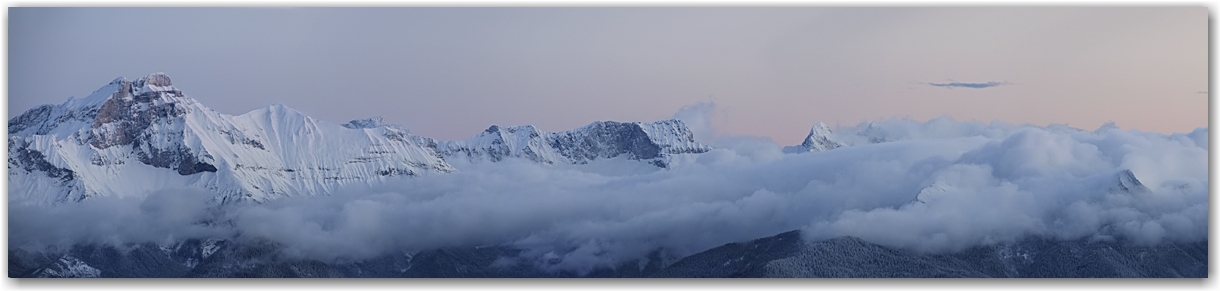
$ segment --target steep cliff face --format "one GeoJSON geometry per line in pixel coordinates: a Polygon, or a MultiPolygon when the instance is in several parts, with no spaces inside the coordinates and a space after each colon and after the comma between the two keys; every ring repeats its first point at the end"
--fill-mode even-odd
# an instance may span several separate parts
{"type": "Polygon", "coordinates": [[[693,136],[680,121],[670,120],[651,123],[598,122],[569,132],[547,133],[529,125],[513,127],[491,126],[487,131],[464,141],[444,141],[413,135],[399,125],[387,124],[379,117],[355,120],[341,125],[317,120],[280,104],[237,115],[221,114],[184,95],[165,74],[156,73],[132,81],[119,77],[83,99],[70,99],[63,104],[39,106],[9,120],[10,196],[23,203],[54,203],[83,200],[94,196],[138,196],[160,189],[180,187],[202,188],[218,193],[220,202],[243,200],[265,201],[279,197],[303,195],[325,195],[352,185],[370,186],[397,179],[457,170],[445,160],[459,158],[477,162],[497,162],[511,157],[546,164],[583,164],[598,159],[624,157],[664,168],[669,166],[669,155],[707,152],[710,148],[693,142],[693,136]]]}

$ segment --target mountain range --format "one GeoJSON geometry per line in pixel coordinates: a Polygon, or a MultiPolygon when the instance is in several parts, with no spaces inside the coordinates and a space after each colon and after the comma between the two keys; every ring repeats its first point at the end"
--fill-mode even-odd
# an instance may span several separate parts
{"type": "Polygon", "coordinates": [[[497,162],[507,158],[517,158],[545,164],[582,164],[601,159],[628,159],[661,168],[669,167],[675,156],[707,152],[711,147],[695,142],[693,134],[682,121],[632,122],[601,121],[564,132],[544,132],[531,125],[508,127],[494,125],[467,140],[443,141],[411,134],[404,128],[376,117],[336,124],[316,119],[282,105],[274,105],[239,115],[227,115],[210,109],[173,86],[170,78],[160,72],[131,81],[120,77],[82,99],[71,99],[59,105],[41,105],[9,120],[10,194],[23,203],[61,203],[101,196],[141,196],[160,188],[191,187],[215,192],[220,203],[245,200],[260,201],[302,195],[325,195],[352,184],[370,185],[393,179],[458,171],[449,161],[497,162]]]}
{"type": "MultiPolygon", "coordinates": [[[[222,114],[183,94],[164,73],[156,73],[133,80],[119,77],[83,98],[71,98],[62,104],[38,106],[8,120],[9,204],[53,206],[103,197],[143,197],[162,189],[195,188],[214,194],[210,201],[216,205],[269,202],[297,197],[330,195],[352,187],[373,187],[407,179],[425,179],[510,160],[546,166],[581,165],[612,161],[663,171],[678,169],[716,148],[700,143],[683,121],[674,119],[651,122],[598,121],[569,131],[545,132],[532,125],[490,127],[469,139],[446,141],[412,134],[405,128],[374,117],[339,124],[319,120],[279,104],[237,115],[222,114]]],[[[1013,242],[980,244],[958,252],[937,254],[890,247],[848,236],[807,242],[796,229],[776,235],[723,245],[684,256],[674,256],[659,248],[643,258],[589,270],[550,270],[529,262],[508,260],[526,251],[510,244],[465,246],[394,253],[359,261],[326,262],[285,255],[276,243],[251,237],[192,238],[163,243],[136,243],[120,246],[84,242],[62,249],[34,251],[9,247],[9,277],[1207,277],[1207,242],[1169,242],[1153,245],[1130,244],[1120,240],[1065,240],[1029,237],[1013,242]]],[[[822,122],[814,124],[801,144],[781,148],[786,155],[800,155],[921,137],[872,123],[839,133],[822,122]]],[[[1100,175],[1113,197],[1152,197],[1155,193],[1128,169],[1100,175]]],[[[913,196],[915,205],[958,190],[939,182],[925,185],[913,196]]]]}

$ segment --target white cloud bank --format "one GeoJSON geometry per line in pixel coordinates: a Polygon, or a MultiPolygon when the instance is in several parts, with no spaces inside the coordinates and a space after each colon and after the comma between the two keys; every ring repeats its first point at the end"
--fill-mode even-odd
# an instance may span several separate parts
{"type": "MultiPolygon", "coordinates": [[[[1025,237],[1116,239],[1140,244],[1208,239],[1208,133],[1205,127],[1187,134],[1164,135],[1104,128],[1091,132],[1056,126],[1043,128],[999,123],[959,122],[943,118],[925,122],[894,120],[837,129],[837,137],[856,145],[824,152],[786,155],[766,138],[700,136],[717,148],[668,170],[626,166],[628,161],[606,161],[584,166],[552,166],[512,160],[461,167],[457,173],[426,175],[368,189],[349,189],[333,196],[284,199],[261,204],[227,205],[223,210],[205,205],[207,194],[189,190],[166,191],[141,199],[94,199],[51,207],[10,205],[10,246],[24,247],[78,243],[164,242],[190,237],[228,237],[265,239],[284,244],[288,254],[321,260],[360,259],[403,250],[506,244],[527,249],[526,255],[553,268],[580,270],[622,263],[661,248],[674,255],[687,255],[731,242],[748,240],[800,228],[808,240],[850,235],[880,244],[922,251],[953,251],[976,245],[1013,241],[1025,237]],[[1122,178],[1128,169],[1144,187],[1122,178]],[[875,136],[891,141],[869,144],[875,136]]],[[[701,117],[692,106],[679,115],[701,117]]]]}

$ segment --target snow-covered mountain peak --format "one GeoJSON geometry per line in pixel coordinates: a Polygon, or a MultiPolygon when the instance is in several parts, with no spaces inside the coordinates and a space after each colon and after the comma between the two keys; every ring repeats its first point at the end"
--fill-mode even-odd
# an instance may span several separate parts
{"type": "Polygon", "coordinates": [[[120,92],[127,92],[131,82],[129,79],[120,76],[109,83],[99,88],[86,97],[78,99],[70,98],[68,104],[75,100],[78,102],[87,100],[91,103],[98,103],[99,105],[120,92]]]}
{"type": "Polygon", "coordinates": [[[1112,190],[1120,191],[1130,193],[1146,193],[1152,191],[1141,182],[1131,170],[1127,169],[1124,169],[1115,174],[1117,182],[1115,186],[1112,187],[1112,190]]]}
{"type": "Polygon", "coordinates": [[[460,141],[442,142],[441,152],[448,157],[464,157],[475,161],[482,160],[498,161],[508,157],[521,158],[548,164],[584,164],[597,159],[606,159],[622,156],[630,160],[641,160],[662,168],[668,167],[671,155],[707,152],[711,148],[695,142],[692,133],[680,120],[666,120],[651,123],[631,122],[598,121],[573,130],[551,133],[543,131],[532,125],[506,127],[494,125],[472,138],[460,141]]]}
{"type": "Polygon", "coordinates": [[[824,122],[818,122],[810,129],[809,133],[800,145],[794,146],[787,146],[782,150],[786,153],[793,153],[816,152],[827,151],[847,145],[837,139],[833,131],[824,122]]]}
{"type": "MultiPolygon", "coordinates": [[[[179,116],[199,106],[197,102],[187,97],[171,85],[168,77],[163,74],[152,74],[134,82],[120,76],[83,98],[72,97],[58,105],[44,105],[36,107],[10,119],[9,124],[10,135],[36,134],[40,135],[53,134],[61,138],[77,133],[80,124],[85,124],[94,129],[119,121],[131,121],[137,124],[146,124],[165,118],[179,116]]],[[[125,124],[121,127],[131,127],[125,124]]]]}
{"type": "Polygon", "coordinates": [[[129,81],[126,77],[122,76],[119,76],[112,80],[109,84],[113,85],[116,84],[121,84],[129,81]]]}
{"type": "Polygon", "coordinates": [[[131,81],[124,77],[119,77],[94,92],[84,99],[94,102],[139,103],[147,103],[158,104],[183,102],[192,103],[199,103],[183,95],[182,91],[173,86],[168,76],[162,73],[156,73],[131,81]]]}
{"type": "Polygon", "coordinates": [[[219,113],[184,95],[164,73],[154,73],[133,81],[120,77],[81,99],[72,98],[62,104],[38,106],[9,120],[10,194],[20,203],[57,203],[82,200],[90,197],[142,195],[164,188],[201,188],[217,194],[217,201],[264,200],[297,195],[327,195],[349,185],[372,185],[394,179],[457,171],[446,160],[461,157],[476,161],[498,161],[504,158],[521,158],[544,164],[584,164],[601,159],[635,160],[664,169],[671,166],[675,156],[707,152],[711,148],[695,142],[691,131],[678,119],[647,123],[602,121],[569,131],[550,133],[531,125],[504,127],[495,125],[467,140],[446,142],[413,135],[377,116],[341,124],[318,120],[279,103],[236,116],[219,113]]]}
{"type": "Polygon", "coordinates": [[[390,127],[356,131],[312,118],[286,106],[277,104],[236,116],[221,114],[184,95],[164,73],[155,73],[133,81],[119,77],[81,100],[73,98],[62,104],[39,106],[11,119],[9,124],[10,194],[29,203],[54,203],[79,200],[95,196],[142,195],[161,188],[194,187],[216,192],[220,201],[247,200],[263,201],[277,197],[300,195],[324,195],[346,184],[375,182],[400,176],[407,177],[433,172],[450,172],[455,170],[436,153],[435,143],[390,127]]]}
{"type": "Polygon", "coordinates": [[[91,144],[98,148],[105,148],[116,145],[125,145],[135,141],[140,132],[156,125],[166,125],[171,124],[181,117],[193,111],[200,111],[204,107],[172,86],[168,76],[161,73],[155,73],[131,82],[125,81],[109,84],[102,89],[116,89],[96,111],[96,115],[91,126],[92,132],[91,144]]]}
{"type": "Polygon", "coordinates": [[[829,126],[823,122],[819,122],[813,125],[809,133],[810,136],[817,135],[830,135],[832,131],[829,126]]]}

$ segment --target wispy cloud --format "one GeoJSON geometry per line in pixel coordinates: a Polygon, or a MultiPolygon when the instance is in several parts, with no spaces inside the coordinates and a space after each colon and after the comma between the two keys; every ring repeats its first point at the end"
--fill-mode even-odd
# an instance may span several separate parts
{"type": "Polygon", "coordinates": [[[999,82],[991,81],[993,82],[977,83],[958,82],[940,83],[928,83],[928,85],[940,87],[945,87],[952,88],[956,87],[967,88],[971,88],[978,89],[987,88],[1011,84],[1007,82],[999,82]]]}

